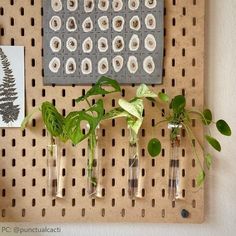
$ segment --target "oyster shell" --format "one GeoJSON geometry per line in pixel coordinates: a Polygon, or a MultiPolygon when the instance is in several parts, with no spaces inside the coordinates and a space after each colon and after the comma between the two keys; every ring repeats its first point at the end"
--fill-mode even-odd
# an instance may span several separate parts
{"type": "Polygon", "coordinates": [[[109,68],[108,59],[105,57],[101,59],[98,63],[98,73],[101,74],[106,74],[108,72],[109,68]]]}
{"type": "Polygon", "coordinates": [[[84,0],[84,9],[86,13],[92,12],[94,8],[95,4],[94,5],[94,0],[84,0]]]}
{"type": "Polygon", "coordinates": [[[92,37],[87,37],[83,42],[82,44],[82,48],[84,53],[90,53],[92,51],[93,47],[93,42],[91,38],[92,37]]]}
{"type": "Polygon", "coordinates": [[[112,2],[112,6],[114,11],[117,12],[121,10],[122,10],[123,6],[123,1],[121,0],[113,0],[112,2]]]}
{"type": "Polygon", "coordinates": [[[78,7],[78,0],[67,0],[67,9],[70,11],[75,11],[78,7]]]}
{"type": "Polygon", "coordinates": [[[157,4],[157,1],[155,0],[145,0],[145,6],[150,9],[155,8],[157,4]]]}
{"type": "Polygon", "coordinates": [[[51,72],[56,73],[59,71],[61,63],[60,65],[60,59],[56,57],[55,57],[53,58],[52,59],[49,63],[49,68],[51,72]]]}
{"type": "Polygon", "coordinates": [[[130,28],[137,31],[140,29],[141,25],[141,23],[139,18],[136,14],[136,16],[133,16],[130,21],[130,28]]]}
{"type": "Polygon", "coordinates": [[[140,40],[138,36],[139,35],[134,34],[134,36],[133,34],[129,42],[129,50],[132,51],[137,51],[139,48],[140,44],[140,40]]]}
{"type": "Polygon", "coordinates": [[[92,73],[92,63],[90,59],[88,58],[84,58],[81,63],[81,70],[83,74],[87,75],[91,73],[92,73]]]}
{"type": "Polygon", "coordinates": [[[69,58],[66,62],[65,68],[66,74],[71,74],[75,73],[76,69],[76,63],[74,58],[69,58]]]}
{"type": "Polygon", "coordinates": [[[76,31],[77,27],[77,25],[75,17],[69,17],[67,20],[66,24],[66,28],[69,32],[73,32],[76,31]]]}
{"type": "Polygon", "coordinates": [[[98,50],[101,52],[106,52],[108,49],[108,42],[107,38],[103,37],[101,37],[100,39],[99,37],[98,44],[98,50]]]}
{"type": "Polygon", "coordinates": [[[113,67],[115,72],[118,72],[122,69],[124,61],[123,57],[119,55],[118,55],[114,57],[112,61],[113,67]]]}
{"type": "Polygon", "coordinates": [[[149,56],[145,58],[143,62],[143,69],[144,69],[146,73],[151,74],[154,72],[155,68],[155,64],[153,59],[152,56],[149,56]]]}
{"type": "Polygon", "coordinates": [[[82,26],[84,32],[89,32],[93,30],[93,23],[90,17],[88,17],[83,21],[82,26]]]}
{"type": "Polygon", "coordinates": [[[129,72],[133,74],[137,72],[138,68],[138,62],[136,57],[134,56],[130,56],[128,60],[127,65],[129,72]]]}
{"type": "Polygon", "coordinates": [[[132,10],[137,10],[139,8],[140,2],[139,0],[129,0],[128,3],[129,9],[132,10]]]}
{"type": "Polygon", "coordinates": [[[124,18],[121,16],[116,16],[113,18],[112,25],[114,30],[118,32],[121,32],[123,30],[124,24],[124,18]]]}
{"type": "Polygon", "coordinates": [[[76,51],[77,47],[77,40],[75,38],[71,37],[70,36],[67,40],[66,45],[67,49],[71,52],[72,52],[76,51]]]}
{"type": "Polygon", "coordinates": [[[54,31],[59,31],[62,25],[61,20],[62,19],[58,16],[52,16],[52,17],[49,22],[49,27],[54,31]]]}
{"type": "Polygon", "coordinates": [[[156,49],[156,41],[153,35],[152,34],[148,34],[145,39],[144,42],[145,47],[147,50],[152,52],[153,51],[156,49]]]}
{"type": "Polygon", "coordinates": [[[151,29],[152,30],[156,28],[156,19],[153,14],[147,14],[147,16],[145,18],[145,24],[147,28],[147,29],[151,29]]]}
{"type": "Polygon", "coordinates": [[[107,11],[109,7],[109,0],[99,0],[98,4],[98,8],[102,11],[107,11]]]}
{"type": "Polygon", "coordinates": [[[112,43],[112,47],[114,52],[121,52],[124,48],[124,40],[122,36],[116,36],[113,41],[112,43]]]}
{"type": "Polygon", "coordinates": [[[53,52],[59,52],[61,49],[62,44],[61,43],[61,39],[59,37],[55,36],[52,38],[51,37],[50,44],[50,48],[51,48],[53,52]]]}
{"type": "Polygon", "coordinates": [[[56,12],[58,12],[62,10],[62,4],[61,0],[51,0],[51,5],[52,9],[56,12]]]}
{"type": "Polygon", "coordinates": [[[107,16],[101,16],[98,20],[98,25],[101,30],[104,31],[109,29],[109,20],[107,16]]]}

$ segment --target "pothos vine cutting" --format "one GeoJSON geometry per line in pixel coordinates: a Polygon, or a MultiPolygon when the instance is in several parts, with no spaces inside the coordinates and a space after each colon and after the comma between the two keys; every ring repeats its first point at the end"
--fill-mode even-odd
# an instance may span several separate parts
{"type": "MultiPolygon", "coordinates": [[[[100,121],[101,122],[110,119],[122,118],[120,117],[126,118],[127,126],[130,131],[129,152],[129,181],[128,179],[129,187],[129,195],[131,198],[138,197],[138,176],[139,172],[138,163],[139,152],[138,145],[138,133],[143,121],[143,112],[144,108],[143,101],[144,96],[140,95],[137,92],[136,96],[129,101],[127,101],[123,98],[118,100],[119,107],[113,109],[104,114],[100,121]]],[[[93,167],[98,165],[98,163],[94,163],[94,159],[96,143],[96,133],[94,132],[89,136],[88,143],[88,150],[91,154],[91,155],[88,161],[88,176],[92,185],[93,185],[94,191],[89,191],[91,195],[96,192],[95,188],[97,187],[97,178],[93,175],[94,169],[93,167]]],[[[96,84],[84,95],[75,100],[78,102],[85,101],[89,104],[88,97],[96,95],[106,95],[99,88],[96,84]]],[[[97,82],[99,83],[105,79],[108,83],[105,85],[114,85],[115,81],[103,77],[97,82]]],[[[120,91],[120,87],[116,86],[115,92],[120,91]]],[[[146,95],[147,98],[151,95],[146,95]]]]}

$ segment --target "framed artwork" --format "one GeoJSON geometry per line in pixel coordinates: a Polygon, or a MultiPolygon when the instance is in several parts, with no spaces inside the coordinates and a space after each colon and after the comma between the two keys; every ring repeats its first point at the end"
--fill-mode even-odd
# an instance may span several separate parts
{"type": "Polygon", "coordinates": [[[20,127],[21,123],[24,118],[25,114],[24,115],[25,107],[24,102],[25,97],[24,82],[24,46],[0,46],[0,127],[20,127]]]}

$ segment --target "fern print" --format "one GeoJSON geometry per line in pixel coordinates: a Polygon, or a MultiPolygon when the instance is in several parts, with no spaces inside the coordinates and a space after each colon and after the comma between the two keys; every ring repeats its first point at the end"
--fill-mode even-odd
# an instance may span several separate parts
{"type": "Polygon", "coordinates": [[[17,120],[19,115],[20,109],[19,105],[14,104],[15,100],[19,97],[17,92],[15,78],[13,72],[11,68],[11,64],[3,50],[0,47],[0,59],[3,71],[3,78],[2,83],[0,86],[0,114],[4,123],[8,124],[17,120]]]}

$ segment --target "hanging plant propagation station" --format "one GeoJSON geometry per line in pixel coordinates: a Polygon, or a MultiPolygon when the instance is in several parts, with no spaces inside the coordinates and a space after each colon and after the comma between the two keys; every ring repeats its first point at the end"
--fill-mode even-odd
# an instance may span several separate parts
{"type": "MultiPolygon", "coordinates": [[[[208,126],[214,123],[221,134],[227,136],[231,136],[231,130],[228,124],[223,119],[214,122],[212,118],[212,113],[208,108],[202,111],[194,110],[188,110],[186,107],[186,98],[182,95],[178,95],[171,99],[167,94],[160,92],[157,94],[148,88],[145,84],[141,84],[137,89],[136,96],[128,102],[121,97],[118,101],[119,107],[111,110],[106,113],[103,106],[103,99],[99,99],[93,105],[89,102],[89,98],[96,95],[104,95],[121,91],[121,87],[115,80],[103,76],[88,90],[86,94],[74,100],[79,104],[85,101],[89,108],[71,112],[64,118],[57,110],[54,105],[47,101],[43,103],[38,110],[41,111],[43,120],[46,127],[51,136],[51,142],[48,155],[52,158],[55,154],[55,137],[59,137],[60,140],[64,142],[71,140],[72,144],[76,145],[88,137],[87,183],[88,181],[87,190],[91,197],[102,196],[99,189],[100,161],[98,146],[98,139],[97,132],[101,122],[110,119],[125,117],[130,132],[128,168],[129,166],[128,193],[132,199],[141,196],[139,188],[139,174],[140,170],[139,159],[139,149],[138,140],[139,130],[143,121],[144,104],[143,99],[145,98],[151,102],[156,103],[158,108],[159,103],[165,103],[168,109],[162,112],[163,119],[157,122],[156,126],[161,123],[166,123],[170,132],[170,144],[169,177],[169,196],[170,200],[174,201],[182,198],[180,188],[181,187],[179,158],[181,141],[181,130],[185,131],[189,139],[189,143],[200,167],[200,171],[196,178],[197,186],[201,186],[206,177],[205,169],[196,150],[195,145],[199,145],[204,153],[204,162],[208,170],[211,166],[212,162],[212,155],[206,151],[203,145],[196,137],[191,128],[191,123],[193,119],[200,119],[203,125],[208,126]]],[[[153,138],[148,143],[147,150],[151,157],[155,157],[161,153],[161,143],[157,138],[153,138]]],[[[221,146],[219,142],[209,134],[205,134],[205,138],[209,145],[219,152],[221,151],[221,146]]],[[[23,130],[35,111],[32,112],[25,119],[22,123],[23,130]]],[[[49,176],[49,181],[53,182],[50,175],[49,176]]]]}
{"type": "Polygon", "coordinates": [[[214,154],[224,149],[217,134],[229,137],[232,133],[230,126],[223,117],[215,118],[210,109],[204,106],[204,27],[205,1],[185,0],[180,1],[164,0],[59,0],[37,1],[16,1],[2,0],[0,6],[0,28],[1,40],[0,53],[0,154],[0,217],[2,222],[131,222],[201,223],[204,219],[204,184],[206,179],[211,177],[211,168],[217,168],[213,164],[216,158],[214,154]]]}

